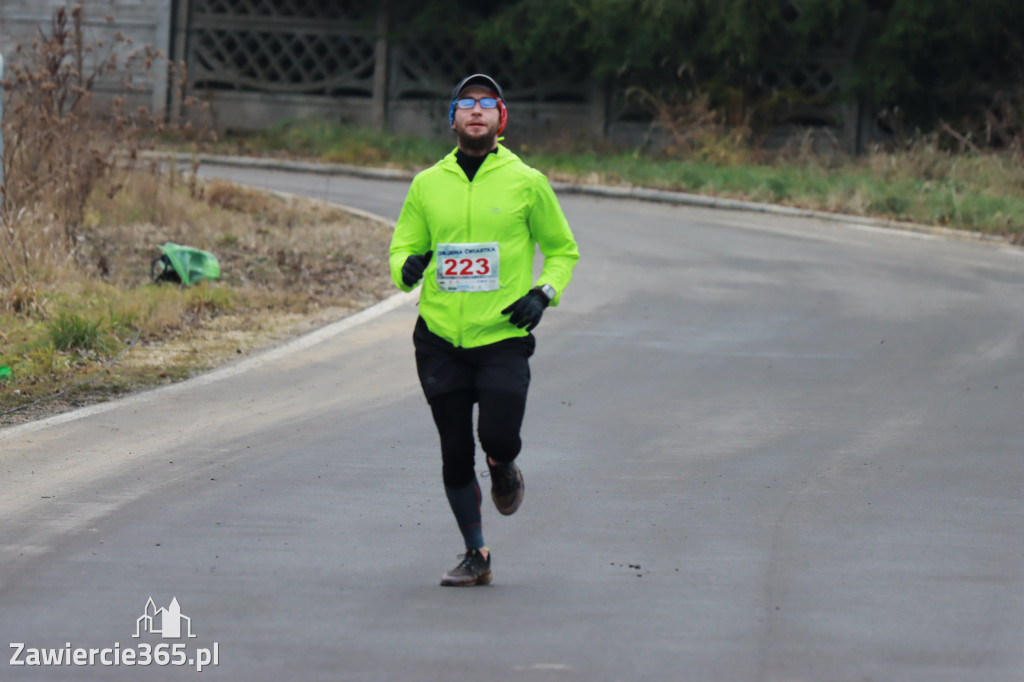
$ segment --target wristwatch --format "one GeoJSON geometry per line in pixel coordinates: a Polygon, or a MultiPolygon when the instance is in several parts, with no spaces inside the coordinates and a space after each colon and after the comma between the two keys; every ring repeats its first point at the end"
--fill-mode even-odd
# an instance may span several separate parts
{"type": "Polygon", "coordinates": [[[557,293],[555,289],[551,284],[546,283],[539,287],[539,290],[544,294],[547,299],[549,303],[554,299],[557,293]]]}

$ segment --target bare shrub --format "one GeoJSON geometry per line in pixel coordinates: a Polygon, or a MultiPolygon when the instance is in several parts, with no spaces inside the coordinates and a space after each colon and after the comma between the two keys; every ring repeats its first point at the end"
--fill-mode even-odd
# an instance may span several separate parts
{"type": "Polygon", "coordinates": [[[118,52],[133,48],[130,40],[118,33],[112,44],[86,43],[83,33],[83,8],[79,6],[56,9],[47,32],[42,30],[30,44],[17,45],[3,85],[6,96],[4,124],[4,182],[2,193],[0,243],[4,267],[0,269],[0,286],[28,278],[45,264],[60,267],[73,258],[81,240],[88,198],[101,185],[112,196],[120,190],[123,174],[135,167],[144,143],[143,134],[158,125],[144,106],[130,111],[126,99],[139,88],[133,82],[133,74],[150,69],[161,54],[145,46],[120,58],[118,52]],[[98,81],[119,79],[122,92],[106,103],[97,100],[94,89],[98,81]]]}
{"type": "Polygon", "coordinates": [[[654,91],[641,87],[627,88],[626,97],[651,110],[654,115],[653,127],[666,133],[671,141],[668,150],[670,155],[679,155],[699,160],[727,164],[749,160],[753,136],[750,122],[751,114],[736,106],[728,107],[728,111],[713,107],[710,93],[695,86],[654,91]]]}
{"type": "Polygon", "coordinates": [[[940,120],[938,126],[938,143],[945,148],[954,149],[963,155],[998,155],[1005,158],[1017,174],[1016,189],[1024,189],[1024,85],[1018,83],[1015,88],[1006,88],[985,94],[975,113],[964,116],[956,122],[940,120]]]}

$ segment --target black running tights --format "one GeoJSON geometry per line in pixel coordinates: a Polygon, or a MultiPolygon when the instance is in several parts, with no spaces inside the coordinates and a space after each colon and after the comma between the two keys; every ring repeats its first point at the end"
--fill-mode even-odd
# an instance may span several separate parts
{"type": "Polygon", "coordinates": [[[473,403],[478,402],[478,433],[481,447],[485,454],[498,463],[508,463],[515,459],[521,449],[520,431],[525,411],[526,396],[509,392],[466,389],[459,389],[434,397],[430,402],[432,413],[440,438],[442,455],[444,484],[451,488],[462,488],[475,479],[475,441],[473,431],[473,403]]]}

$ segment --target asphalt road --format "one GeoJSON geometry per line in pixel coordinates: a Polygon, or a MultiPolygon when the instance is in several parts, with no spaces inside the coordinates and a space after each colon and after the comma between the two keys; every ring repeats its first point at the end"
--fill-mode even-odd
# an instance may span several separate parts
{"type": "MultiPolygon", "coordinates": [[[[437,439],[415,379],[410,336],[416,313],[411,295],[292,345],[179,386],[136,396],[61,420],[0,431],[0,641],[25,644],[19,660],[30,661],[31,649],[114,648],[121,666],[2,666],[1,679],[184,679],[195,666],[125,666],[125,648],[142,660],[145,646],[185,645],[163,653],[186,662],[216,650],[219,662],[200,673],[205,680],[587,680],[1003,682],[1024,679],[1024,507],[1022,500],[1024,261],[1021,250],[814,221],[568,196],[562,201],[583,253],[573,285],[541,324],[521,462],[528,487],[523,508],[507,519],[485,506],[485,533],[494,553],[494,585],[463,590],[438,587],[438,579],[456,560],[461,544],[441,489],[437,439]],[[151,596],[159,609],[176,597],[195,638],[133,637],[151,596]]],[[[215,171],[258,185],[317,195],[394,218],[406,187],[399,183],[222,169],[215,171]]]]}

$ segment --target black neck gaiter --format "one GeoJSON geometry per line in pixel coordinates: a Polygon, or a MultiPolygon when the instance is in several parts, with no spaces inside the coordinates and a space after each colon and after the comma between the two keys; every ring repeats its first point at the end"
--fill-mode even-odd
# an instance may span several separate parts
{"type": "MultiPolygon", "coordinates": [[[[470,182],[472,182],[477,172],[488,155],[473,156],[466,154],[459,148],[456,152],[456,159],[459,165],[463,170],[470,182]]],[[[497,154],[497,148],[493,148],[488,154],[497,154]]]]}

